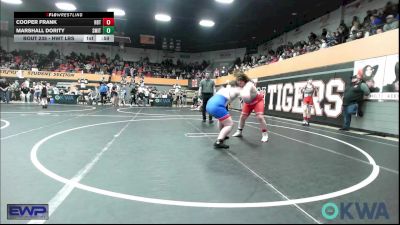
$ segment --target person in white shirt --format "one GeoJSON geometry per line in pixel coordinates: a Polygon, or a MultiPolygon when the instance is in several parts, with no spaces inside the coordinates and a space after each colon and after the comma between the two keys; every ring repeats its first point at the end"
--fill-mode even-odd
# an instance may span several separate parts
{"type": "Polygon", "coordinates": [[[35,84],[34,85],[34,97],[36,102],[40,104],[40,100],[41,102],[40,98],[42,87],[39,83],[39,82],[35,84]]]}

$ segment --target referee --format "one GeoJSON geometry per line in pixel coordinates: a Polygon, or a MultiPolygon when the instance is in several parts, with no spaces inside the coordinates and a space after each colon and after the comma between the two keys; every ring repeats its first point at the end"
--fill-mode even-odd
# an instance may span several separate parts
{"type": "MultiPolygon", "coordinates": [[[[214,95],[215,91],[215,85],[214,81],[210,79],[210,77],[209,73],[206,73],[205,78],[206,79],[201,80],[199,87],[199,96],[202,100],[203,104],[202,109],[203,122],[206,122],[206,108],[208,100],[214,95]]],[[[209,123],[213,123],[212,117],[209,113],[209,123]]]]}

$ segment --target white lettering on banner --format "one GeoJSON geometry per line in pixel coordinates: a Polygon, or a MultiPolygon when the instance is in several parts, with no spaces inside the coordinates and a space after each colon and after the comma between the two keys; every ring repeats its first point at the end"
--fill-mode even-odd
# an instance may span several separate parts
{"type": "Polygon", "coordinates": [[[294,82],[294,87],[295,91],[294,96],[294,102],[292,112],[295,113],[301,113],[303,112],[302,103],[303,96],[301,92],[301,88],[303,88],[306,84],[306,82],[296,82],[295,84],[294,82]]]}
{"type": "Polygon", "coordinates": [[[293,87],[292,83],[286,83],[283,88],[282,104],[282,108],[284,112],[290,112],[291,108],[292,108],[293,98],[292,96],[288,96],[287,93],[292,94],[293,94],[293,87]]]}
{"type": "Polygon", "coordinates": [[[312,115],[322,116],[323,114],[323,110],[320,105],[320,104],[324,98],[325,89],[325,85],[323,81],[321,80],[316,80],[312,82],[314,83],[313,84],[317,89],[318,90],[317,97],[313,97],[314,106],[311,111],[312,113],[312,115]]]}
{"type": "Polygon", "coordinates": [[[264,105],[266,105],[266,100],[267,94],[266,87],[261,87],[262,93],[264,97],[263,99],[264,101],[264,105]]]}
{"type": "Polygon", "coordinates": [[[277,98],[277,103],[275,109],[277,111],[281,111],[282,109],[281,104],[282,100],[281,102],[282,98],[282,92],[283,84],[281,83],[279,84],[277,84],[278,91],[277,95],[278,93],[277,98]]]}
{"type": "Polygon", "coordinates": [[[337,92],[344,92],[345,84],[345,82],[341,79],[332,79],[327,83],[326,87],[326,91],[325,95],[328,102],[335,103],[335,107],[336,108],[332,109],[332,104],[327,103],[324,106],[325,113],[327,117],[336,118],[341,114],[343,101],[341,96],[338,94],[333,94],[332,92],[335,87],[337,88],[337,92]]]}
{"type": "Polygon", "coordinates": [[[371,93],[368,98],[370,100],[392,100],[399,101],[399,93],[397,92],[387,92],[383,93],[371,93]]]}
{"type": "MultiPolygon", "coordinates": [[[[317,89],[317,96],[313,97],[314,102],[314,106],[312,109],[312,114],[318,116],[323,116],[325,115],[330,118],[337,118],[342,113],[342,97],[345,87],[345,82],[340,78],[333,78],[328,81],[318,80],[314,80],[313,84],[317,89]],[[320,104],[324,102],[323,106],[320,104]]],[[[260,87],[264,90],[268,89],[269,99],[266,94],[264,101],[269,100],[268,106],[267,110],[271,110],[295,113],[298,114],[303,114],[303,105],[302,101],[303,97],[300,90],[306,85],[306,81],[292,82],[284,83],[270,84],[266,87],[260,87]],[[276,101],[273,97],[277,91],[277,96],[276,101]]]]}
{"type": "Polygon", "coordinates": [[[270,84],[272,85],[268,85],[268,92],[270,95],[270,99],[268,107],[269,110],[273,110],[273,97],[275,92],[276,94],[277,85],[275,84],[270,84]]]}

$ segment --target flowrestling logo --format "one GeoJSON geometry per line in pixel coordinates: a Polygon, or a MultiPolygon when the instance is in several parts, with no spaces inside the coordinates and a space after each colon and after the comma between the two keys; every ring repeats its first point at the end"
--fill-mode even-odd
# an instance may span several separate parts
{"type": "Polygon", "coordinates": [[[351,220],[356,219],[362,219],[375,220],[384,219],[389,220],[389,214],[386,207],[385,203],[381,202],[365,203],[367,202],[342,202],[338,205],[332,202],[328,202],[322,206],[321,212],[323,217],[328,220],[340,219],[342,220],[347,219],[351,220]]]}

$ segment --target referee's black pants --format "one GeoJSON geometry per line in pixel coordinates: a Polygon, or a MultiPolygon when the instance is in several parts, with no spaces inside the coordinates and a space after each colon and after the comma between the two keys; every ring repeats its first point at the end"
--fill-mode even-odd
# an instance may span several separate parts
{"type": "MultiPolygon", "coordinates": [[[[206,119],[206,108],[208,101],[213,95],[213,93],[202,93],[202,98],[203,104],[202,111],[203,121],[207,120],[206,119]]],[[[209,119],[211,122],[212,118],[212,117],[209,113],[209,119]]]]}

